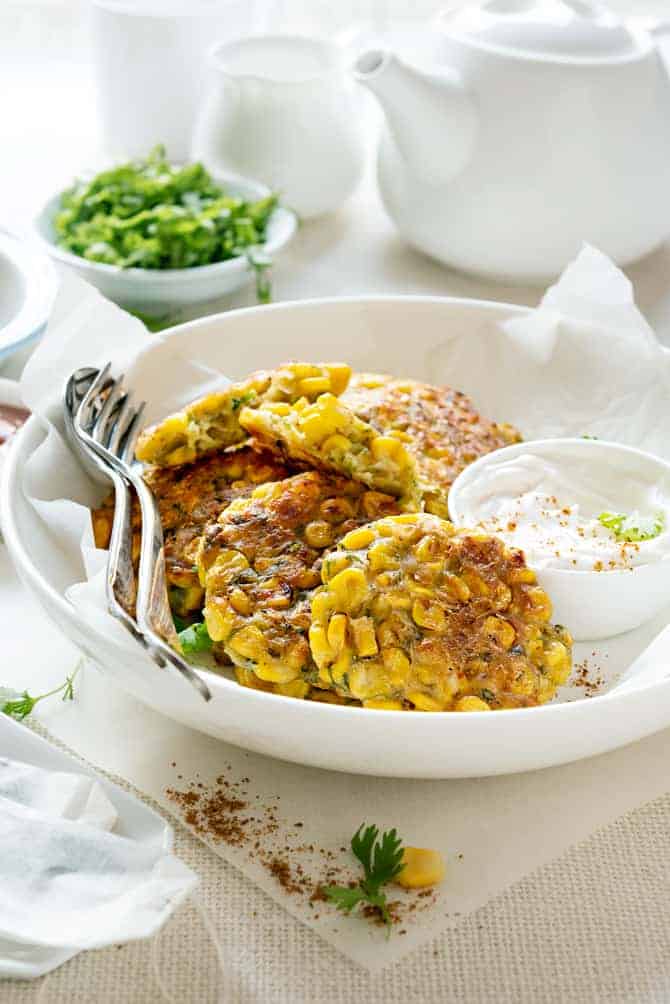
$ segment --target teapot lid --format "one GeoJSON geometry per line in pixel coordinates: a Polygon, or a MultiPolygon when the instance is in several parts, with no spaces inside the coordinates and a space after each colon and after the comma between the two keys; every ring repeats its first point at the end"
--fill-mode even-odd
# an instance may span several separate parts
{"type": "Polygon", "coordinates": [[[440,15],[440,27],[450,35],[466,39],[474,43],[519,55],[584,61],[625,59],[639,53],[642,47],[640,36],[604,6],[590,0],[485,0],[480,3],[454,4],[440,15]]]}

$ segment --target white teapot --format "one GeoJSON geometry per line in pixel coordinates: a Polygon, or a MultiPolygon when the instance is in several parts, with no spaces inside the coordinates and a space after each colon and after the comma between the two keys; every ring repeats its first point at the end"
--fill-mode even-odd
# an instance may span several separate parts
{"type": "Polygon", "coordinates": [[[654,39],[647,31],[627,25],[600,5],[581,0],[489,0],[445,12],[438,18],[435,68],[412,67],[385,49],[363,52],[355,62],[356,79],[376,94],[387,118],[379,154],[379,182],[386,209],[408,242],[450,266],[491,277],[533,282],[554,278],[588,240],[622,266],[650,252],[670,234],[670,80],[654,39]]]}

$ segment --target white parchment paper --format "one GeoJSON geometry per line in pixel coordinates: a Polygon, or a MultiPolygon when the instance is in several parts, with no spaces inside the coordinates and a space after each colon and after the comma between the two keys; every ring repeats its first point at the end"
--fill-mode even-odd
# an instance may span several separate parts
{"type": "MultiPolygon", "coordinates": [[[[48,724],[70,745],[100,765],[120,773],[175,811],[165,794],[166,787],[198,777],[206,785],[226,767],[234,777],[248,777],[249,797],[265,801],[279,796],[281,835],[290,834],[293,822],[302,820],[304,838],[337,854],[363,818],[397,828],[411,844],[442,848],[449,861],[448,878],[435,899],[405,923],[407,934],[388,940],[364,922],[344,919],[286,894],[273,878],[241,849],[218,843],[214,848],[347,955],[371,969],[395,960],[510,884],[619,814],[664,792],[670,734],[664,733],[622,751],[579,764],[514,777],[443,782],[417,782],[356,778],[287,765],[234,749],[167,720],[87,674],[78,707],[66,709],[48,724]]],[[[430,372],[456,375],[457,384],[483,402],[492,416],[518,424],[529,438],[562,434],[590,434],[638,445],[670,457],[670,353],[663,349],[634,305],[630,284],[623,274],[594,249],[586,248],[533,314],[511,320],[497,330],[450,332],[430,350],[430,372]]],[[[25,373],[24,400],[50,423],[49,436],[26,467],[26,486],[54,544],[81,568],[82,584],[70,587],[67,594],[84,616],[118,635],[119,645],[132,644],[105,612],[100,577],[104,556],[92,550],[88,506],[100,498],[101,490],[86,479],[60,438],[59,398],[64,381],[74,367],[113,360],[139,394],[152,402],[148,418],[156,418],[223,379],[216,361],[191,358],[191,343],[171,339],[162,348],[159,369],[145,351],[148,337],[141,325],[77,280],[67,279],[58,307],[58,316],[25,373]]],[[[599,648],[598,656],[605,687],[615,685],[623,671],[636,686],[635,661],[654,638],[654,658],[641,657],[645,676],[667,673],[670,643],[663,629],[670,618],[670,610],[651,624],[599,648]]],[[[396,373],[407,347],[360,343],[360,331],[342,332],[341,356],[357,361],[365,351],[385,359],[385,368],[396,373]]],[[[583,698],[583,691],[567,689],[562,699],[583,698]]]]}

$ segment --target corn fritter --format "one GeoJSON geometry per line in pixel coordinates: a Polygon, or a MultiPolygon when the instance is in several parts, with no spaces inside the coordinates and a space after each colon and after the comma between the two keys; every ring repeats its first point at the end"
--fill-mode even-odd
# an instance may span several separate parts
{"type": "Polygon", "coordinates": [[[551,603],[520,551],[508,549],[498,538],[459,529],[431,514],[406,514],[388,517],[349,532],[323,560],[322,569],[323,586],[314,593],[311,605],[310,647],[319,671],[319,686],[362,701],[365,707],[399,709],[409,706],[422,711],[485,710],[536,705],[549,700],[566,680],[571,666],[571,638],[562,626],[550,626],[551,603]]]}

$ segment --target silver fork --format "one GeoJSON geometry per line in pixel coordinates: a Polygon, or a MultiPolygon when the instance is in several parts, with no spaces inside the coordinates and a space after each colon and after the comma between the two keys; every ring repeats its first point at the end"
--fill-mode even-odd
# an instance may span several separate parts
{"type": "MultiPolygon", "coordinates": [[[[167,662],[179,671],[199,692],[205,700],[211,700],[211,693],[202,678],[171,646],[179,645],[168,601],[162,530],[160,516],[154,497],[132,460],[144,405],[135,410],[131,408],[130,395],[124,391],[121,380],[114,380],[110,374],[111,365],[107,364],[89,385],[73,418],[73,434],[100,460],[107,471],[115,473],[121,482],[120,501],[129,514],[129,483],[135,490],[139,498],[142,520],[140,563],[135,602],[136,622],[133,633],[141,638],[155,662],[163,667],[167,662]]],[[[119,535],[130,542],[129,523],[120,522],[119,535]]]]}
{"type": "MultiPolygon", "coordinates": [[[[97,480],[107,483],[111,479],[114,488],[115,502],[114,517],[110,539],[106,581],[106,597],[109,610],[129,631],[135,638],[142,639],[137,624],[132,615],[135,608],[137,591],[132,556],[131,497],[128,483],[115,469],[108,467],[93,449],[78,436],[75,427],[75,415],[99,372],[96,368],[87,367],[74,371],[66,386],[64,404],[64,421],[67,438],[76,449],[90,474],[97,480]]],[[[117,413],[118,423],[112,427],[108,442],[111,450],[118,449],[125,429],[133,419],[127,399],[124,414],[117,413]]],[[[109,432],[107,420],[114,402],[108,398],[109,406],[105,423],[99,422],[97,429],[97,440],[103,445],[103,435],[109,432]]]]}

